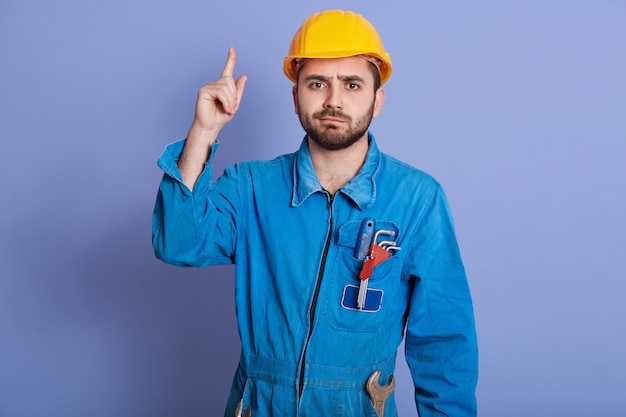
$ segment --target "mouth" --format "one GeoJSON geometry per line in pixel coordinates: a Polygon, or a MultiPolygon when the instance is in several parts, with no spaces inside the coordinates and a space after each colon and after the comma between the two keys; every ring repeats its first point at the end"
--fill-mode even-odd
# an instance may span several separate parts
{"type": "Polygon", "coordinates": [[[320,122],[330,124],[344,123],[349,122],[349,117],[335,111],[324,111],[314,115],[320,122]]]}
{"type": "Polygon", "coordinates": [[[346,122],[346,120],[338,118],[332,117],[323,117],[321,118],[318,119],[323,123],[332,124],[342,123],[346,122]]]}

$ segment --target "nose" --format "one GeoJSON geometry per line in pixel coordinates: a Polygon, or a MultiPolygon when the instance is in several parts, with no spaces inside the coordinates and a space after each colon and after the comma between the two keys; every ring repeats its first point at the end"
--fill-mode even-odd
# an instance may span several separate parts
{"type": "Polygon", "coordinates": [[[325,108],[332,109],[342,109],[342,102],[341,91],[339,87],[335,84],[331,84],[328,89],[328,93],[324,104],[325,108]]]}

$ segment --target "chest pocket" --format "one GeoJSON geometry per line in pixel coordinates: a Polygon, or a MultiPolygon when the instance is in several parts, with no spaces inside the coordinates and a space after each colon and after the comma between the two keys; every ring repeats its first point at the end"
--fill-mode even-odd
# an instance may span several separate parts
{"type": "MultiPolygon", "coordinates": [[[[342,225],[338,231],[336,256],[333,261],[331,272],[326,289],[327,294],[323,312],[325,318],[334,329],[353,332],[375,332],[384,326],[394,306],[393,300],[400,286],[401,263],[399,254],[395,253],[374,268],[368,283],[368,290],[364,309],[357,308],[356,301],[360,283],[359,275],[364,261],[355,257],[355,249],[358,243],[361,221],[349,221],[342,225]]],[[[393,222],[376,220],[375,230],[389,230],[394,232],[397,238],[400,229],[393,222]]]]}

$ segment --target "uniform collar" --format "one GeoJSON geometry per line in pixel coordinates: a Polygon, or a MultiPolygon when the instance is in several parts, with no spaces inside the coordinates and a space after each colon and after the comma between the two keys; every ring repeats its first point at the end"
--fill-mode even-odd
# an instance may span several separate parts
{"type": "MultiPolygon", "coordinates": [[[[338,192],[342,193],[348,197],[362,210],[369,208],[375,202],[376,192],[376,176],[378,172],[380,163],[380,152],[376,144],[374,136],[370,133],[368,133],[369,146],[365,161],[363,165],[355,177],[342,187],[338,192]]],[[[303,203],[309,196],[317,192],[325,192],[317,177],[313,166],[308,146],[307,137],[305,136],[297,153],[294,163],[293,176],[293,192],[291,206],[296,207],[303,203]]]]}

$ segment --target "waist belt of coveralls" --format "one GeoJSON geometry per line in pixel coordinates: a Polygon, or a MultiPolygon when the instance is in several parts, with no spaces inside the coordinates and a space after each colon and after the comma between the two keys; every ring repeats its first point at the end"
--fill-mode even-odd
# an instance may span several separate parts
{"type": "MultiPolygon", "coordinates": [[[[310,388],[353,389],[364,389],[368,379],[374,371],[381,370],[381,379],[386,383],[388,379],[393,373],[396,359],[394,357],[369,366],[353,367],[347,366],[343,367],[306,363],[304,384],[310,388]]],[[[248,378],[262,380],[275,385],[280,385],[292,388],[298,379],[300,369],[299,364],[270,358],[265,358],[242,353],[240,364],[240,368],[248,378]]]]}

